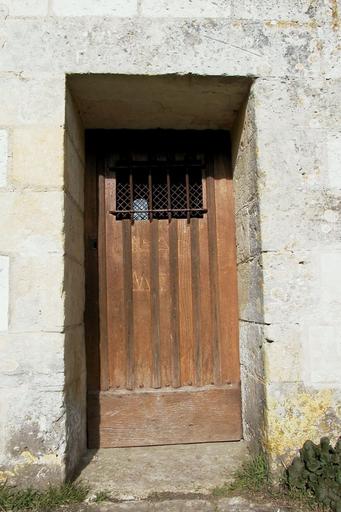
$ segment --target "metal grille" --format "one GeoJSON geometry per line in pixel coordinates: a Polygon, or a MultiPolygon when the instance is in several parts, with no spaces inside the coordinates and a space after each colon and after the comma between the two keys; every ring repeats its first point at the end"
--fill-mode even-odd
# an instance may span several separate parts
{"type": "Polygon", "coordinates": [[[116,178],[116,209],[110,212],[119,220],[127,219],[133,221],[168,219],[185,219],[189,222],[191,218],[202,218],[207,211],[204,207],[203,198],[203,163],[199,160],[187,160],[177,161],[173,160],[145,161],[137,161],[118,161],[114,169],[116,178]]]}

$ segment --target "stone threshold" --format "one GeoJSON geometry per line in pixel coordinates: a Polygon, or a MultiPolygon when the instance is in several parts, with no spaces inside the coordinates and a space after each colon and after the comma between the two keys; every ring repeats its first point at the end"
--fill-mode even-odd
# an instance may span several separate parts
{"type": "Polygon", "coordinates": [[[190,501],[190,495],[194,495],[196,499],[205,497],[211,494],[213,489],[231,481],[235,472],[248,457],[247,442],[225,442],[144,447],[104,449],[88,451],[81,464],[76,479],[88,484],[93,494],[105,492],[114,500],[123,501],[144,500],[153,497],[162,497],[167,498],[167,494],[173,497],[184,498],[186,502],[190,501]]]}
{"type": "Polygon", "coordinates": [[[70,512],[165,512],[185,512],[189,511],[196,512],[289,512],[293,510],[268,503],[260,504],[251,501],[241,497],[236,497],[216,499],[201,498],[192,496],[191,498],[177,498],[158,501],[143,500],[137,501],[128,501],[117,503],[107,503],[97,504],[93,503],[80,505],[76,507],[67,507],[59,510],[70,512]]]}

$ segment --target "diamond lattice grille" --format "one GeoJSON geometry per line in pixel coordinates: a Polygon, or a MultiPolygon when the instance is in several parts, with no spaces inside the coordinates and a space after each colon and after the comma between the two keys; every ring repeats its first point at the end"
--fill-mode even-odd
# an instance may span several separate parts
{"type": "Polygon", "coordinates": [[[202,165],[200,161],[190,162],[186,161],[180,162],[152,161],[152,165],[148,165],[148,161],[135,162],[119,162],[116,174],[116,210],[113,212],[118,220],[130,219],[131,221],[154,220],[162,219],[201,218],[206,211],[203,204],[202,165]]]}

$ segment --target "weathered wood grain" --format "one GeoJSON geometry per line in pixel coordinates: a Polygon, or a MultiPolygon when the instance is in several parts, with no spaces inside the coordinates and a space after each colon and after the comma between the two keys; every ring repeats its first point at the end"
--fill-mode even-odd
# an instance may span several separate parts
{"type": "Polygon", "coordinates": [[[209,389],[193,390],[182,389],[177,391],[164,392],[160,391],[146,392],[103,392],[98,396],[90,395],[89,400],[100,404],[96,415],[90,416],[90,433],[93,425],[99,424],[99,436],[90,437],[92,447],[112,447],[154,445],[203,442],[210,442],[236,440],[241,438],[240,393],[239,387],[209,389]]]}
{"type": "MultiPolygon", "coordinates": [[[[89,175],[86,180],[86,202],[88,210],[85,215],[87,248],[86,252],[87,284],[87,332],[89,437],[91,446],[128,446],[213,441],[239,439],[241,434],[239,375],[237,282],[233,190],[230,164],[224,138],[208,134],[206,147],[204,135],[143,132],[129,134],[106,135],[107,140],[97,147],[94,140],[88,162],[89,175]],[[110,213],[116,209],[115,166],[117,161],[128,161],[127,183],[133,184],[132,166],[161,152],[173,164],[178,159],[205,152],[206,167],[203,173],[203,201],[208,213],[193,219],[187,212],[182,219],[176,217],[120,220],[110,213]],[[155,141],[166,149],[155,152],[155,141]],[[90,247],[98,236],[98,250],[90,247]]],[[[149,209],[153,204],[153,174],[149,168],[146,181],[149,185],[149,209]]],[[[134,197],[130,186],[128,202],[132,208],[134,197]]],[[[169,185],[173,170],[165,169],[169,185]]],[[[186,170],[183,181],[189,185],[189,174],[186,170]]],[[[187,185],[186,204],[190,208],[189,190],[187,185]]]]}

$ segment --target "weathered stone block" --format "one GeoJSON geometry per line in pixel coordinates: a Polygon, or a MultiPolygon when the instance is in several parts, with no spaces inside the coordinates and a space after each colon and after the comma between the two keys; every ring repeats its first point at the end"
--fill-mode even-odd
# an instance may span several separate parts
{"type": "Polygon", "coordinates": [[[0,430],[3,434],[4,448],[0,453],[0,479],[3,481],[7,479],[21,487],[27,487],[33,484],[37,487],[44,486],[62,481],[64,476],[64,467],[63,460],[65,449],[65,434],[64,398],[62,388],[53,390],[44,388],[37,383],[36,387],[26,384],[17,384],[12,386],[6,389],[6,393],[1,394],[0,401],[0,409],[5,413],[0,415],[0,430]],[[3,397],[6,397],[7,406],[3,408],[3,397]]]}
{"type": "Polygon", "coordinates": [[[64,236],[63,231],[63,221],[64,193],[61,191],[39,192],[22,190],[24,191],[0,192],[0,203],[1,207],[0,224],[0,231],[3,235],[0,239],[0,251],[6,252],[14,252],[28,256],[59,252],[63,253],[64,236]]]}
{"type": "MultiPolygon", "coordinates": [[[[70,139],[81,161],[85,164],[85,153],[84,128],[77,104],[74,100],[70,91],[67,87],[66,89],[65,108],[65,123],[66,137],[70,139]]],[[[68,150],[67,146],[65,150],[66,154],[66,158],[68,158],[68,150]]]]}
{"type": "Polygon", "coordinates": [[[263,281],[261,257],[257,256],[248,261],[238,264],[238,287],[239,309],[240,319],[255,322],[263,322],[263,306],[262,285],[263,281]]]}
{"type": "Polygon", "coordinates": [[[341,38],[340,29],[341,20],[340,15],[341,9],[339,0],[331,0],[330,10],[331,18],[329,29],[325,31],[324,50],[324,63],[322,71],[323,71],[328,79],[339,80],[341,79],[341,75],[340,64],[341,60],[340,49],[340,42],[341,38]]]}
{"type": "Polygon", "coordinates": [[[58,17],[45,18],[43,25],[39,19],[27,18],[23,20],[9,18],[3,27],[2,36],[6,43],[6,50],[0,61],[0,69],[6,71],[13,68],[13,61],[21,72],[60,73],[59,78],[64,78],[66,73],[168,74],[172,73],[209,75],[275,77],[295,76],[300,77],[320,76],[323,57],[321,50],[322,42],[318,31],[299,24],[283,28],[274,27],[257,21],[209,18],[138,18],[58,17]],[[34,49],[35,59],[22,50],[23,46],[34,49]]]}
{"type": "MultiPolygon", "coordinates": [[[[329,114],[326,110],[328,107],[328,91],[331,86],[328,81],[319,76],[310,78],[308,82],[295,75],[291,75],[287,80],[280,81],[271,78],[259,79],[253,84],[253,93],[255,97],[255,113],[257,125],[257,133],[259,137],[263,133],[269,137],[274,129],[274,136],[278,136],[281,131],[285,141],[292,136],[289,130],[306,128],[313,129],[322,128],[329,114]]],[[[309,137],[309,131],[305,133],[309,137]]],[[[305,141],[301,139],[302,144],[305,141]]]]}
{"type": "Polygon", "coordinates": [[[306,360],[302,345],[302,338],[305,326],[292,324],[289,326],[285,324],[273,324],[264,326],[264,339],[265,337],[264,347],[265,378],[267,382],[299,382],[302,377],[302,370],[306,360]]]}
{"type": "Polygon", "coordinates": [[[13,163],[11,177],[11,183],[19,188],[24,187],[34,187],[43,190],[57,188],[62,189],[63,185],[63,144],[64,130],[60,127],[25,126],[21,128],[17,127],[12,130],[12,151],[13,163]]]}
{"type": "Polygon", "coordinates": [[[323,436],[328,436],[334,443],[340,434],[341,422],[338,412],[341,395],[339,391],[329,388],[318,390],[305,387],[301,382],[296,383],[274,383],[266,385],[267,401],[267,434],[266,447],[275,465],[280,464],[281,466],[288,463],[307,439],[317,442],[323,436]]]}
{"type": "Polygon", "coordinates": [[[236,213],[236,228],[237,250],[237,264],[242,263],[255,257],[261,252],[261,237],[259,213],[259,204],[255,198],[254,201],[243,208],[236,213]]]}
{"type": "Polygon", "coordinates": [[[234,167],[233,179],[235,199],[235,211],[238,212],[248,204],[257,199],[257,189],[258,167],[256,148],[256,142],[253,140],[239,152],[234,167]]]}
{"type": "Polygon", "coordinates": [[[327,147],[328,176],[329,184],[328,182],[330,188],[338,192],[341,192],[341,174],[340,170],[341,154],[341,132],[333,133],[328,134],[327,147]]]}
{"type": "Polygon", "coordinates": [[[7,6],[7,16],[47,16],[48,12],[48,0],[2,0],[2,4],[1,4],[3,12],[7,6]]]}
{"type": "Polygon", "coordinates": [[[0,346],[3,350],[3,355],[0,362],[0,380],[2,388],[10,388],[17,384],[32,386],[46,390],[54,391],[62,389],[64,382],[64,349],[65,335],[61,333],[43,332],[25,332],[21,333],[15,333],[11,332],[0,335],[0,346]],[[42,361],[42,353],[45,355],[42,361]]]}
{"type": "Polygon", "coordinates": [[[65,152],[64,156],[65,160],[65,186],[67,190],[82,211],[84,208],[84,173],[85,175],[84,163],[70,138],[66,132],[65,139],[65,152]]]}
{"type": "Polygon", "coordinates": [[[71,198],[67,195],[65,197],[65,250],[66,254],[74,258],[82,265],[84,264],[84,221],[83,214],[71,198]]]}
{"type": "Polygon", "coordinates": [[[340,325],[313,325],[306,326],[304,333],[304,366],[302,374],[304,382],[307,386],[318,388],[325,388],[329,386],[340,387],[341,350],[340,329],[340,325]]]}
{"type": "Polygon", "coordinates": [[[321,278],[320,283],[321,287],[320,298],[320,318],[324,320],[324,323],[335,324],[337,319],[341,318],[341,299],[340,295],[341,277],[341,246],[339,246],[337,252],[323,252],[320,257],[321,265],[321,278]]]}
{"type": "Polygon", "coordinates": [[[84,313],[85,295],[84,272],[84,267],[73,259],[66,257],[65,260],[65,279],[64,283],[65,301],[65,326],[75,326],[83,323],[84,313]]]}
{"type": "Polygon", "coordinates": [[[58,16],[114,16],[127,17],[137,15],[137,0],[115,0],[115,3],[111,0],[99,0],[95,1],[91,0],[82,0],[82,3],[77,0],[53,0],[52,7],[53,13],[58,16]]]}
{"type": "MultiPolygon", "coordinates": [[[[0,91],[1,97],[11,98],[11,101],[3,102],[0,114],[0,123],[3,125],[15,125],[40,124],[43,126],[49,125],[58,126],[62,126],[64,122],[65,86],[65,78],[64,73],[59,75],[48,73],[23,74],[20,69],[20,73],[0,73],[0,91]]],[[[9,48],[7,48],[4,58],[8,57],[11,53],[9,48]]],[[[10,58],[7,69],[12,69],[12,58],[10,58]]],[[[23,35],[19,29],[16,36],[23,35]]],[[[32,60],[30,56],[28,60],[32,60]]]]}
{"type": "Polygon", "coordinates": [[[312,26],[319,21],[328,21],[329,15],[329,11],[326,4],[323,0],[319,0],[312,2],[309,0],[301,0],[297,1],[287,0],[283,0],[279,2],[275,0],[257,0],[252,2],[249,0],[234,0],[233,5],[233,16],[239,18],[245,18],[255,20],[273,20],[281,21],[282,25],[278,23],[278,27],[285,26],[290,27],[291,23],[296,22],[301,22],[310,23],[312,26]]]}
{"type": "Polygon", "coordinates": [[[241,365],[244,369],[245,375],[252,375],[254,379],[262,380],[264,376],[263,360],[264,356],[264,325],[260,323],[254,323],[241,320],[239,324],[240,354],[240,361],[241,365]]]}
{"type": "Polygon", "coordinates": [[[67,411],[66,422],[66,429],[67,455],[66,464],[68,473],[72,474],[80,457],[86,449],[86,374],[84,334],[84,326],[79,326],[74,328],[68,329],[65,342],[65,367],[66,393],[65,398],[67,411]]]}
{"type": "Polygon", "coordinates": [[[49,254],[41,251],[39,255],[15,257],[12,262],[12,279],[11,290],[13,299],[11,305],[11,315],[10,326],[12,330],[29,332],[43,330],[58,331],[62,331],[64,326],[64,292],[63,288],[64,276],[64,260],[62,254],[49,254]]]}
{"type": "Polygon", "coordinates": [[[263,440],[264,420],[264,412],[265,408],[264,399],[264,370],[263,359],[264,327],[260,322],[259,324],[250,322],[239,321],[240,337],[240,353],[241,375],[242,403],[243,431],[244,439],[248,440],[251,444],[251,448],[257,450],[260,446],[263,440]]]}
{"type": "Polygon", "coordinates": [[[242,397],[243,437],[246,440],[250,443],[250,448],[256,452],[263,445],[265,429],[264,421],[265,399],[264,382],[260,379],[248,373],[247,369],[241,366],[242,397]]]}
{"type": "MultiPolygon", "coordinates": [[[[64,367],[66,383],[69,384],[80,379],[86,372],[86,359],[84,337],[85,334],[84,329],[84,325],[80,325],[67,329],[65,341],[65,367],[64,367]]],[[[85,394],[85,388],[79,391],[80,395],[85,394]]]]}
{"type": "Polygon", "coordinates": [[[197,18],[201,17],[210,18],[228,18],[231,14],[231,0],[219,0],[215,1],[211,0],[197,0],[194,2],[190,0],[178,0],[171,2],[168,0],[142,0],[141,11],[142,16],[155,17],[180,17],[197,18]]]}
{"type": "Polygon", "coordinates": [[[0,255],[0,331],[7,331],[8,329],[9,301],[9,257],[4,255],[0,255]]]}
{"type": "Polygon", "coordinates": [[[263,267],[263,289],[264,311],[264,321],[269,324],[274,323],[285,323],[283,324],[301,322],[311,320],[319,313],[319,296],[320,292],[319,269],[317,261],[311,253],[293,253],[292,252],[273,252],[263,253],[262,257],[263,267]]]}
{"type": "Polygon", "coordinates": [[[7,184],[8,160],[8,131],[6,130],[1,129],[0,132],[0,187],[5,187],[7,184]]]}

